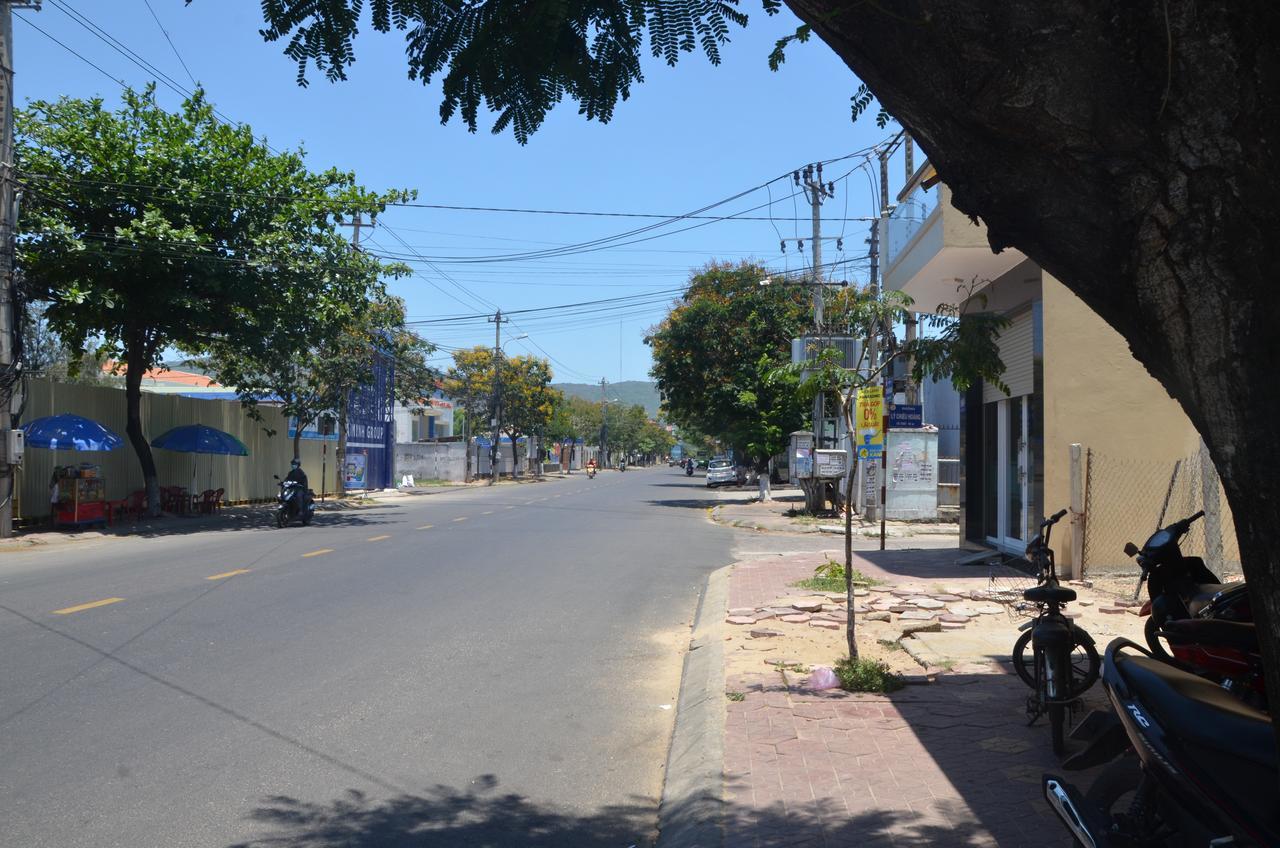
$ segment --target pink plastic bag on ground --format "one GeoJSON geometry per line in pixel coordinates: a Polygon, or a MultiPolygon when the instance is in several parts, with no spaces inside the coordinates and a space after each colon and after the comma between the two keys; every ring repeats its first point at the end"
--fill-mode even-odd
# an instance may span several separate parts
{"type": "Polygon", "coordinates": [[[823,666],[814,667],[808,680],[808,688],[815,690],[825,690],[838,688],[840,684],[838,679],[832,668],[823,666]]]}

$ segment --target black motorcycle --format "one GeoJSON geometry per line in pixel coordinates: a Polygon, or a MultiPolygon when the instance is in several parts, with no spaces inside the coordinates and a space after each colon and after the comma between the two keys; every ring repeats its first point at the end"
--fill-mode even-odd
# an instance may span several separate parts
{"type": "Polygon", "coordinates": [[[1125,545],[1125,554],[1135,558],[1142,569],[1134,599],[1146,583],[1149,599],[1139,611],[1148,617],[1143,629],[1148,645],[1158,656],[1166,658],[1170,655],[1159,639],[1159,632],[1167,621],[1194,618],[1207,618],[1239,622],[1253,621],[1246,585],[1242,582],[1223,584],[1200,557],[1183,555],[1179,544],[1194,523],[1204,515],[1203,510],[1155,532],[1140,549],[1131,542],[1125,545]]]}
{"type": "Polygon", "coordinates": [[[1080,845],[1096,848],[1115,846],[1280,846],[1280,818],[1276,814],[1277,786],[1280,775],[1274,731],[1268,715],[1247,705],[1215,683],[1168,664],[1129,640],[1117,639],[1106,648],[1102,677],[1113,711],[1098,714],[1102,728],[1086,750],[1064,763],[1065,768],[1087,768],[1109,762],[1085,794],[1055,774],[1045,774],[1041,782],[1047,801],[1080,845]]]}
{"type": "Polygon", "coordinates": [[[311,523],[315,511],[314,492],[308,489],[304,489],[298,481],[288,479],[281,481],[275,476],[279,486],[279,492],[277,497],[276,522],[278,527],[283,528],[299,518],[305,527],[311,523]]]}

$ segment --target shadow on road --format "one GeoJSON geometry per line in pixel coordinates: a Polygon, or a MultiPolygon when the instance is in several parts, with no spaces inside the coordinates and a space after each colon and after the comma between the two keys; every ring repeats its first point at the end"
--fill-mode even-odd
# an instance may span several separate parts
{"type": "Polygon", "coordinates": [[[649,500],[644,503],[656,506],[706,510],[718,505],[722,502],[712,497],[704,498],[666,499],[649,500]]]}
{"type": "Polygon", "coordinates": [[[633,804],[609,806],[590,813],[576,813],[534,803],[521,795],[499,792],[499,781],[494,775],[480,775],[466,791],[438,785],[420,793],[399,795],[387,800],[375,800],[354,789],[327,803],[310,803],[286,796],[270,796],[248,817],[266,827],[268,832],[251,840],[234,844],[231,848],[330,848],[369,848],[373,846],[429,848],[460,848],[464,846],[520,846],[524,848],[620,848],[652,844],[655,811],[653,805],[637,798],[633,804]]]}
{"type": "MultiPolygon", "coordinates": [[[[266,833],[228,848],[396,848],[409,845],[419,848],[460,848],[464,846],[539,848],[624,848],[654,845],[654,807],[641,799],[583,814],[535,803],[520,795],[500,792],[494,775],[482,775],[472,783],[480,788],[463,791],[440,785],[423,792],[378,801],[355,789],[327,803],[310,803],[286,796],[270,796],[248,817],[266,828],[266,833]]],[[[843,802],[810,801],[789,810],[780,802],[756,810],[727,802],[722,810],[729,832],[742,841],[728,841],[725,845],[782,846],[805,844],[876,846],[971,846],[988,834],[978,822],[963,822],[962,804],[955,803],[923,815],[908,809],[884,809],[851,814],[843,802]],[[808,823],[826,821],[826,826],[815,832],[808,823]],[[950,817],[948,806],[957,807],[950,817]]],[[[681,821],[678,808],[673,808],[672,820],[681,821]]]]}
{"type": "MultiPolygon", "coordinates": [[[[200,533],[234,532],[275,527],[274,508],[269,506],[228,507],[214,516],[183,517],[167,515],[158,519],[144,519],[136,523],[120,523],[97,532],[80,530],[72,535],[52,530],[23,533],[29,544],[34,546],[102,537],[159,538],[194,535],[200,533]]],[[[317,510],[312,526],[325,527],[369,527],[387,523],[394,508],[389,506],[355,506],[328,504],[317,510]]],[[[301,526],[297,521],[290,526],[301,526]]]]}

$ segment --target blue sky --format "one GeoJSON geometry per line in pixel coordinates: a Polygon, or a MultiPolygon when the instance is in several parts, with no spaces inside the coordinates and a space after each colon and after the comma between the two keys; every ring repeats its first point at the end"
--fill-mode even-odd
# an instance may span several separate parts
{"type": "MultiPolygon", "coordinates": [[[[261,20],[258,0],[148,0],[184,62],[223,114],[250,125],[276,148],[304,145],[311,168],[335,166],[354,170],[366,186],[417,188],[421,203],[459,206],[670,214],[688,213],[780,177],[812,161],[833,159],[868,147],[890,135],[867,117],[851,123],[848,99],[859,83],[846,66],[819,40],[793,46],[781,71],[771,73],[765,60],[776,39],[793,31],[798,22],[787,13],[767,18],[755,0],[744,0],[751,24],[733,32],[719,68],[690,53],[674,69],[652,59],[645,63],[645,80],[606,125],[584,121],[571,101],[560,105],[526,147],[483,126],[474,136],[457,120],[443,127],[438,119],[439,87],[407,80],[401,36],[366,32],[357,40],[357,62],[347,82],[333,84],[313,73],[309,89],[296,86],[294,64],[258,35],[261,20]]],[[[530,313],[503,327],[505,337],[528,333],[505,350],[551,356],[558,381],[646,379],[651,360],[641,337],[665,313],[667,294],[707,261],[753,258],[781,271],[806,267],[810,213],[787,177],[708,213],[725,216],[763,205],[749,214],[766,220],[713,222],[682,233],[671,232],[701,221],[674,224],[643,235],[660,237],[603,250],[527,261],[462,262],[455,258],[413,262],[419,275],[393,284],[415,320],[537,308],[634,295],[638,298],[583,315],[530,313]],[[805,257],[791,244],[783,255],[778,240],[806,237],[805,257]]],[[[17,102],[61,96],[117,98],[120,79],[138,88],[154,78],[68,16],[62,6],[78,12],[186,88],[192,82],[143,0],[46,0],[43,12],[16,12],[82,55],[77,58],[20,20],[14,25],[17,102]]],[[[647,219],[394,208],[388,211],[365,245],[366,249],[427,257],[489,257],[588,242],[657,222],[647,219]]],[[[836,197],[824,206],[825,219],[874,215],[875,198],[861,158],[828,165],[824,177],[837,181],[836,197]]],[[[843,253],[827,241],[823,261],[850,260],[832,276],[864,282],[867,224],[827,220],[824,235],[845,235],[843,253]]],[[[480,319],[422,325],[423,334],[447,347],[493,343],[493,326],[480,319]]],[[[180,96],[162,88],[162,102],[176,106],[180,96]]]]}

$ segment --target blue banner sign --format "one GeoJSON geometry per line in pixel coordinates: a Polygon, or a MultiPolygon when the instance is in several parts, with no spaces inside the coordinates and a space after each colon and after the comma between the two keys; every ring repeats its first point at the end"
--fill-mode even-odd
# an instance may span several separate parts
{"type": "Polygon", "coordinates": [[[919,428],[923,425],[922,406],[918,404],[898,404],[890,407],[889,416],[889,427],[894,428],[919,428]]]}

